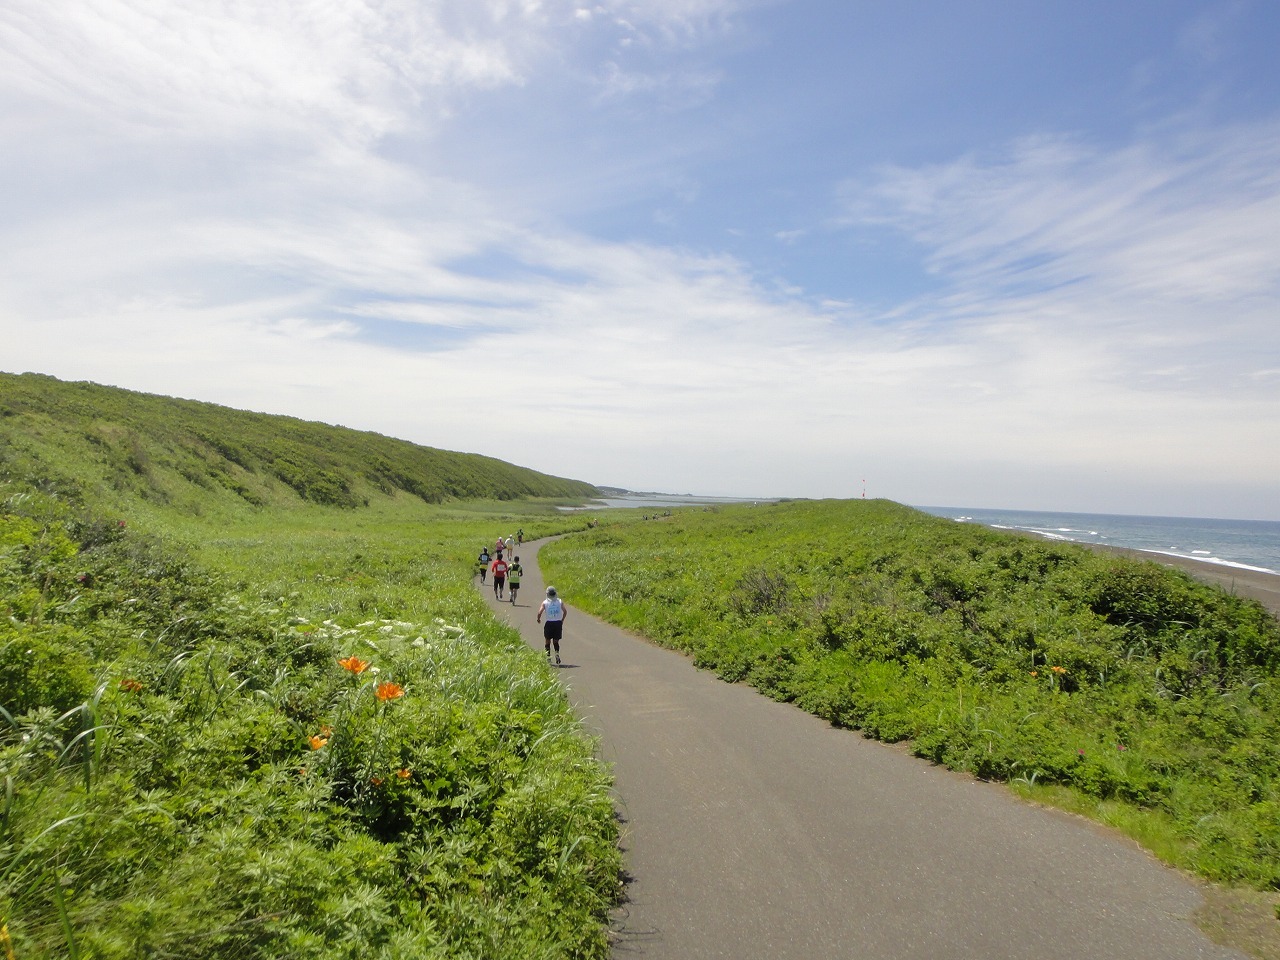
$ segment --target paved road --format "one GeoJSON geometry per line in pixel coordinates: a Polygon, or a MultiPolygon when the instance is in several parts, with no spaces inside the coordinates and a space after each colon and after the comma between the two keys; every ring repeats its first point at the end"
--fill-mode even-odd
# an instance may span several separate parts
{"type": "MultiPolygon", "coordinates": [[[[618,915],[616,960],[792,960],[960,960],[1115,958],[1121,960],[1245,957],[1208,942],[1188,919],[1202,900],[1195,884],[1162,866],[1132,844],[1082,820],[1019,802],[1000,786],[979,783],[846,731],[693,667],[687,659],[574,610],[572,584],[557,584],[571,611],[565,627],[563,680],[581,717],[600,736],[602,757],[613,765],[624,836],[629,901],[618,915]]],[[[533,615],[544,594],[533,543],[519,549],[526,572],[519,605],[491,603],[539,650],[543,643],[533,615]]]]}

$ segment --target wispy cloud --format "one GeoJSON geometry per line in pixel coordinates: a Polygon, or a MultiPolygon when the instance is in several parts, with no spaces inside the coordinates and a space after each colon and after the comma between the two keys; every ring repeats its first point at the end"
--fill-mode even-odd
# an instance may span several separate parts
{"type": "Polygon", "coordinates": [[[1181,135],[1172,131],[1109,153],[1065,138],[1024,140],[1006,155],[985,161],[969,157],[948,165],[912,170],[888,169],[875,184],[845,185],[849,223],[882,225],[904,232],[920,245],[927,266],[949,284],[948,300],[936,305],[938,319],[973,324],[1017,306],[1024,326],[1042,335],[1065,332],[1097,344],[1119,375],[1133,376],[1168,365],[1168,353],[1193,348],[1192,363],[1215,365],[1205,389],[1220,388],[1219,374],[1247,374],[1276,343],[1275,325],[1269,318],[1280,295],[1280,161],[1280,129],[1271,123],[1181,135]]]}
{"type": "MultiPolygon", "coordinates": [[[[982,484],[1041,491],[1116,467],[1138,488],[1187,465],[1207,485],[1215,464],[1231,459],[1236,483],[1263,485],[1280,471],[1276,403],[1280,131],[1273,122],[1203,130],[1167,124],[1110,149],[1081,136],[1039,135],[935,165],[881,167],[840,187],[839,230],[911,239],[935,289],[875,311],[852,296],[800,291],[773,262],[767,269],[703,246],[594,236],[565,213],[582,193],[626,193],[658,167],[691,205],[705,184],[673,162],[690,143],[655,144],[642,156],[611,156],[594,183],[556,182],[557,202],[509,202],[552,187],[533,177],[496,185],[442,162],[443,142],[467,135],[466,113],[496,94],[527,96],[549,73],[572,74],[586,109],[685,108],[719,95],[720,66],[685,56],[730,33],[748,4],[718,0],[496,1],[317,0],[284,6],[15,0],[0,10],[0,175],[14,185],[0,229],[0,312],[7,369],[29,369],[353,425],[604,482],[734,493],[845,494],[866,471],[876,491],[918,502],[943,479],[958,500],[1019,505],[982,484]]],[[[799,250],[822,231],[760,229],[780,252],[799,250]]],[[[522,142],[496,144],[519,159],[522,142]]]]}

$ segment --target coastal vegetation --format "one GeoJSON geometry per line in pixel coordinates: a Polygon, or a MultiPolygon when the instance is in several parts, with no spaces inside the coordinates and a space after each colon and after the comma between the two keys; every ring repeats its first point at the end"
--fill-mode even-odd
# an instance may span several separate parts
{"type": "Polygon", "coordinates": [[[608,955],[607,913],[618,897],[620,862],[609,778],[554,679],[513,630],[495,621],[469,582],[474,553],[498,531],[565,532],[586,522],[557,512],[549,499],[512,499],[512,489],[552,499],[593,488],[480,458],[426,451],[368,434],[40,378],[6,376],[0,383],[0,957],[191,958],[594,958],[608,955]]]}
{"type": "Polygon", "coordinates": [[[1152,563],[955,523],[884,501],[835,501],[685,510],[656,522],[604,526],[547,546],[539,556],[544,573],[558,584],[570,584],[574,604],[689,654],[697,665],[874,738],[908,742],[917,755],[979,777],[1007,782],[1029,797],[1067,807],[1123,829],[1169,862],[1223,883],[1280,888],[1280,627],[1261,606],[1152,563]]]}
{"type": "Polygon", "coordinates": [[[578,605],[689,653],[697,664],[870,736],[910,743],[916,754],[1120,826],[1169,861],[1223,882],[1280,888],[1280,751],[1272,736],[1280,715],[1280,627],[1260,608],[1155,565],[951,523],[887,502],[799,502],[693,510],[643,522],[634,510],[585,516],[557,511],[597,489],[481,457],[430,450],[369,433],[28,375],[0,377],[0,957],[599,958],[608,955],[607,915],[619,896],[621,864],[608,774],[540,658],[491,615],[469,580],[478,547],[522,527],[529,538],[574,533],[541,551],[544,569],[578,605]]]}
{"type": "Polygon", "coordinates": [[[489,457],[439,450],[376,434],[290,418],[236,410],[212,404],[152,395],[89,383],[68,383],[44,375],[0,373],[0,421],[10,444],[75,481],[78,493],[90,499],[128,498],[168,509],[205,513],[240,500],[254,506],[294,507],[298,502],[353,508],[369,505],[373,498],[406,494],[431,504],[462,500],[511,500],[529,498],[585,498],[597,494],[589,483],[550,476],[489,457]]]}

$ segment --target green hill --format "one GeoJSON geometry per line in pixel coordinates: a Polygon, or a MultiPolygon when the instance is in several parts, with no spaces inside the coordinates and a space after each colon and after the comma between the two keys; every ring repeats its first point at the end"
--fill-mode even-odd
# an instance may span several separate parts
{"type": "Polygon", "coordinates": [[[366,506],[372,498],[407,494],[432,504],[453,500],[582,499],[599,495],[592,484],[543,474],[489,457],[436,449],[368,432],[82,382],[66,382],[39,374],[0,374],[0,459],[25,463],[42,477],[62,477],[88,501],[117,503],[134,497],[180,508],[186,504],[203,511],[218,502],[281,506],[301,501],[350,508],[366,506]]]}

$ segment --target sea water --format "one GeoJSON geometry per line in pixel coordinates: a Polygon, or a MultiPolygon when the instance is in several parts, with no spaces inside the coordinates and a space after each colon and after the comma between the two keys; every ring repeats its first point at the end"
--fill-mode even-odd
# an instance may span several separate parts
{"type": "Polygon", "coordinates": [[[1034,534],[1049,539],[1113,546],[1185,558],[1231,567],[1275,573],[1280,572],[1280,521],[1260,521],[1140,516],[920,506],[920,510],[945,518],[1034,534]]]}

